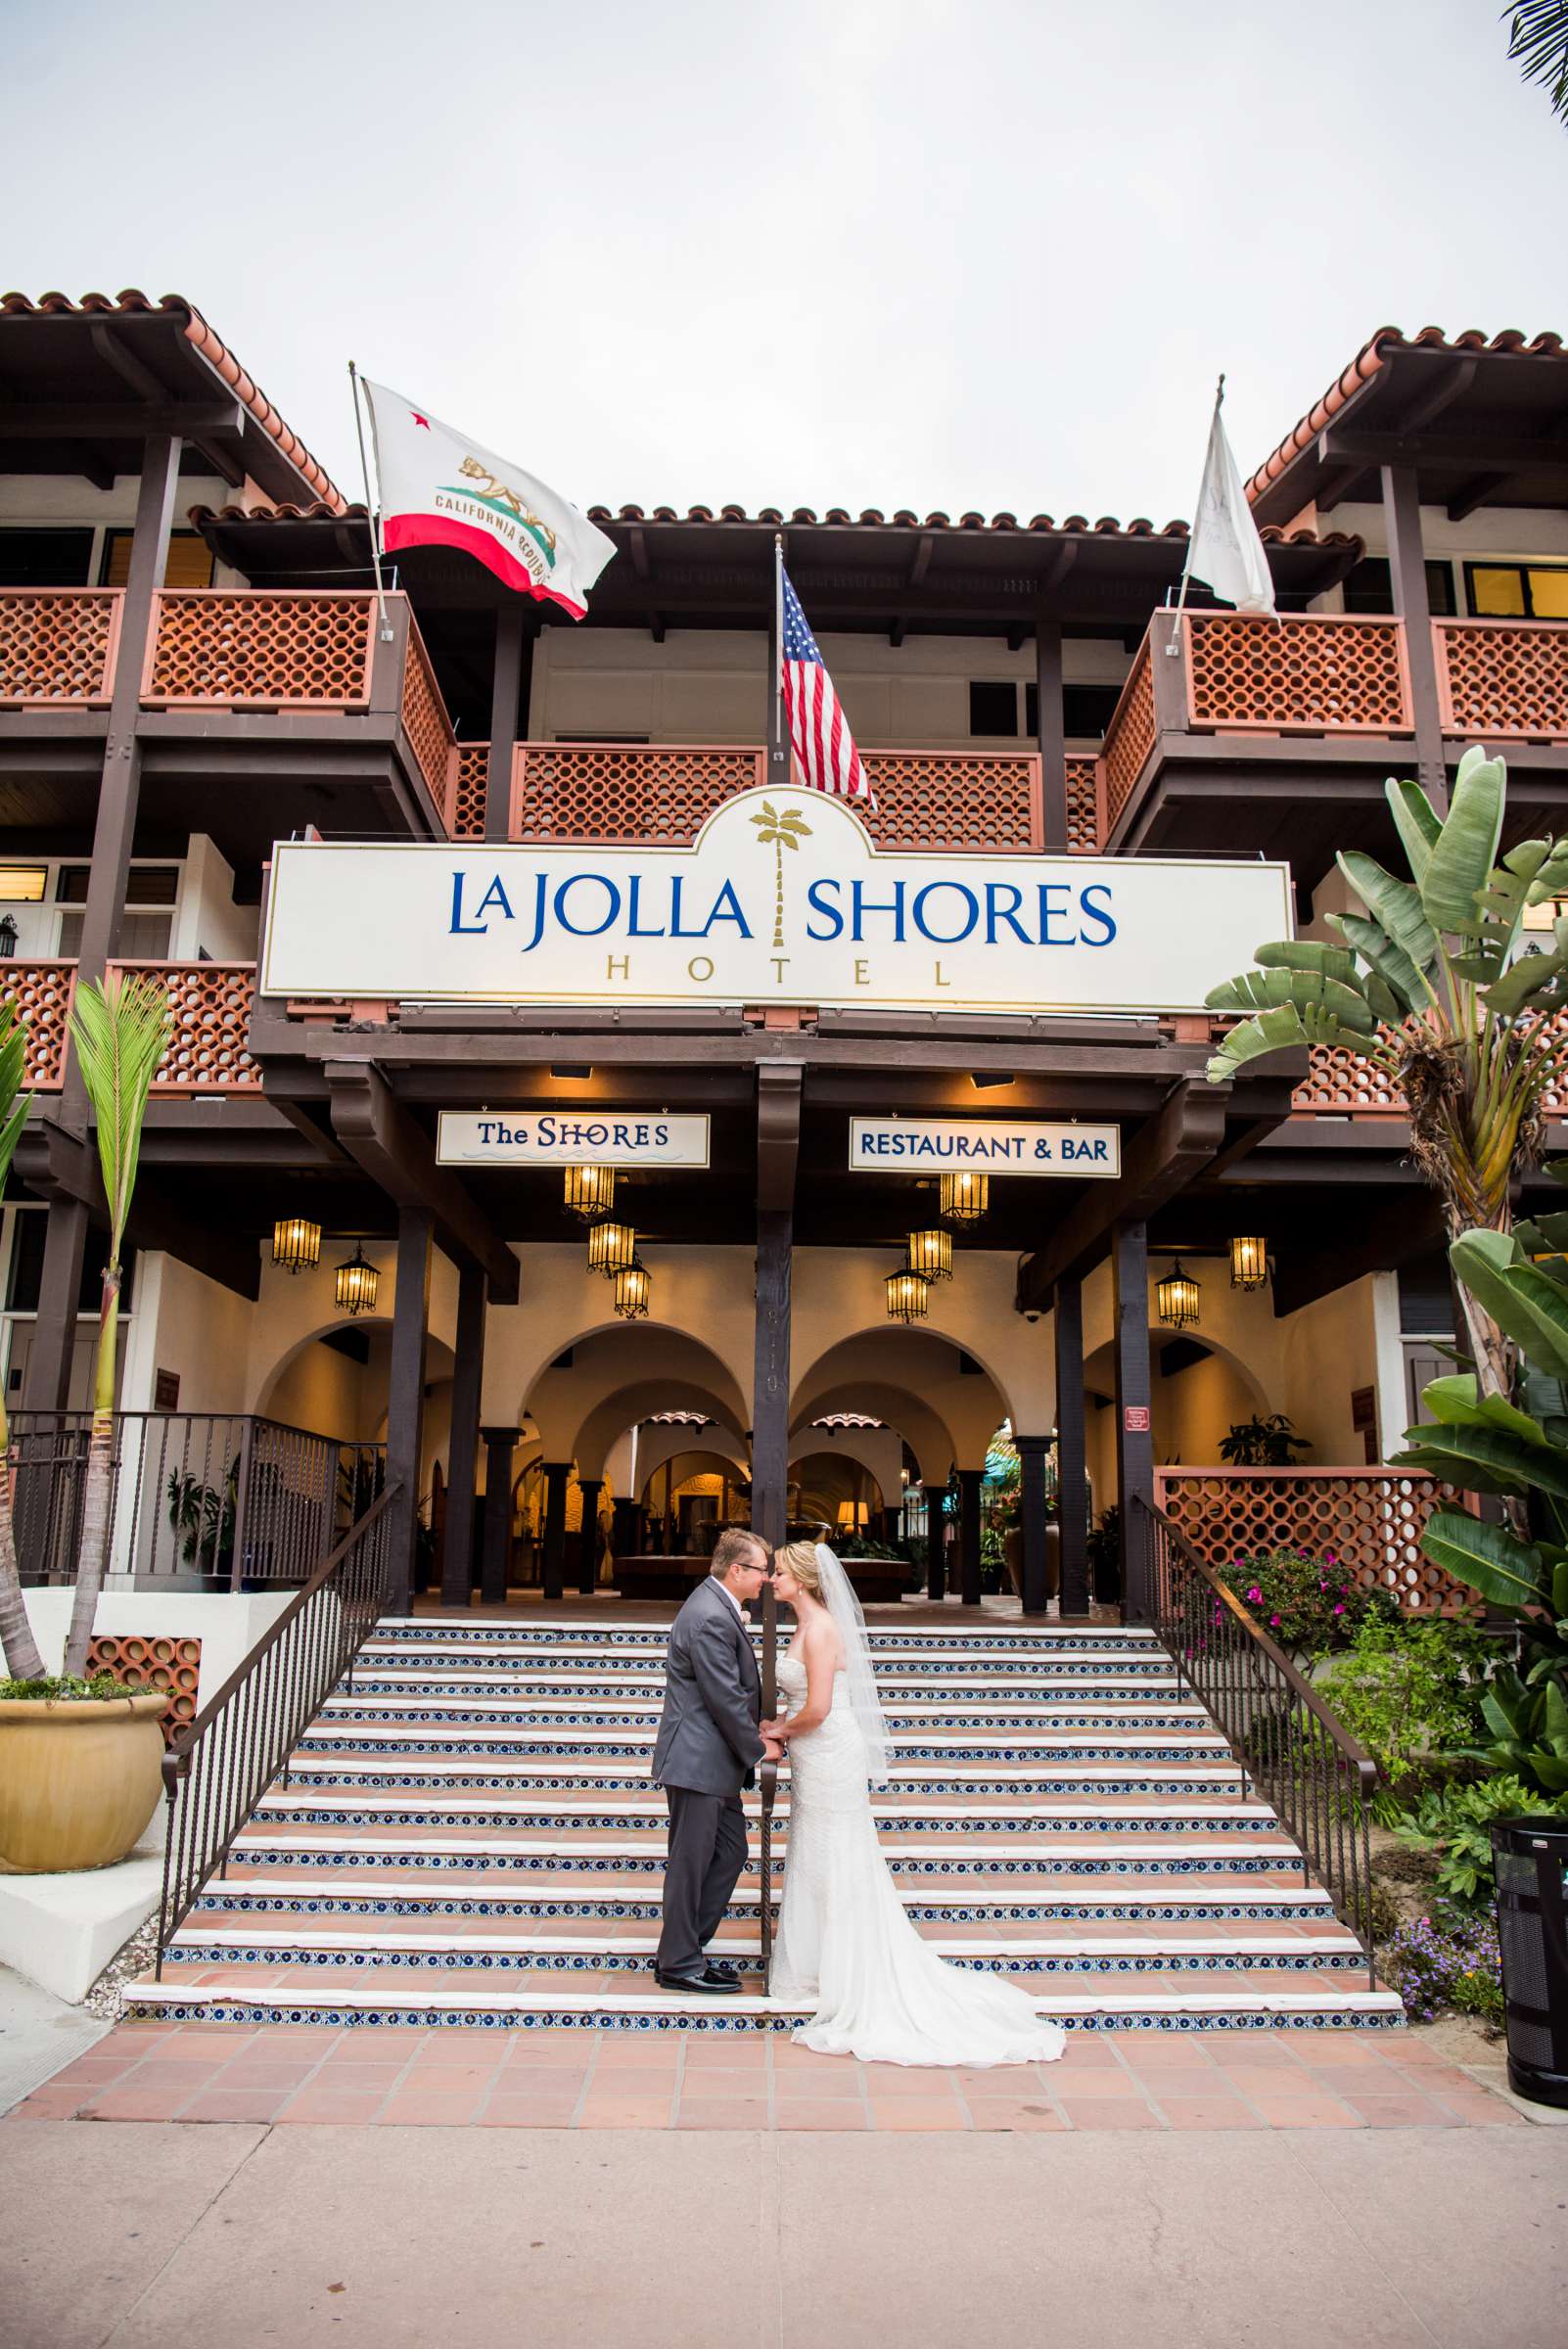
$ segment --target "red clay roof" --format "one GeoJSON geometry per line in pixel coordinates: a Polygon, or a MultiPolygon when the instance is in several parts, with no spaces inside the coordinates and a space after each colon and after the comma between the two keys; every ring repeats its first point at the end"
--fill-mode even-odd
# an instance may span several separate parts
{"type": "Polygon", "coordinates": [[[1384,364],[1386,355],[1401,350],[1421,349],[1456,353],[1490,352],[1567,356],[1562,336],[1547,332],[1528,340],[1519,330],[1506,330],[1489,339],[1482,330],[1466,330],[1451,340],[1440,327],[1426,326],[1407,339],[1399,327],[1385,326],[1379,329],[1246,484],[1249,501],[1254,502],[1384,364]]]}
{"type": "MultiPolygon", "coordinates": [[[[874,509],[853,516],[844,509],[830,509],[820,516],[810,509],[780,510],[766,507],[754,516],[733,504],[716,510],[699,505],[682,513],[671,507],[611,509],[601,505],[586,509],[589,519],[600,524],[713,524],[738,527],[898,528],[920,531],[1024,531],[1039,533],[1186,539],[1191,526],[1176,519],[1159,529],[1140,517],[1125,524],[1108,517],[1091,523],[1082,516],[1070,516],[1059,522],[1048,516],[1036,516],[1025,526],[1006,511],[990,518],[967,513],[956,523],[940,511],[921,518],[910,510],[899,510],[889,517],[874,509]]],[[[366,520],[366,507],[358,502],[345,506],[284,504],[248,508],[230,503],[217,510],[202,504],[191,508],[188,518],[197,529],[208,524],[290,522],[301,520],[366,520]]],[[[1306,528],[1290,531],[1266,525],[1260,533],[1266,543],[1334,547],[1360,543],[1346,532],[1319,533],[1306,528]]]]}
{"type": "Polygon", "coordinates": [[[0,296],[0,315],[105,315],[162,312],[185,315],[184,335],[221,378],[305,482],[317,491],[327,510],[339,515],[346,510],[346,501],[331,478],[194,305],[180,295],[167,295],[155,302],[137,289],[126,289],[114,300],[101,293],[87,293],[77,303],[60,292],[47,292],[35,300],[16,291],[0,296]]]}

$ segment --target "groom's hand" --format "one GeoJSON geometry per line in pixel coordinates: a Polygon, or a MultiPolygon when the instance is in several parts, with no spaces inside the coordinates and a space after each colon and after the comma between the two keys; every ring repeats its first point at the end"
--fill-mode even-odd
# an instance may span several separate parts
{"type": "Polygon", "coordinates": [[[775,1736],[768,1733],[767,1727],[759,1729],[763,1741],[763,1752],[761,1758],[765,1762],[776,1763],[784,1758],[784,1747],[782,1741],[775,1736]]]}

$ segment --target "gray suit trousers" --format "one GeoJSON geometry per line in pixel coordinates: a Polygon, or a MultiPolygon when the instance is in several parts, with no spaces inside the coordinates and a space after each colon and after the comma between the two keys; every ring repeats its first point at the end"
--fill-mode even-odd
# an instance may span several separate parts
{"type": "Polygon", "coordinates": [[[747,1858],[748,1842],[743,1805],[738,1794],[716,1794],[669,1785],[666,1790],[670,1814],[668,1859],[664,1884],[663,1926],[655,1963],[660,1974],[694,1979],[702,1975],[707,1961],[703,1951],[722,1919],[747,1858]]]}

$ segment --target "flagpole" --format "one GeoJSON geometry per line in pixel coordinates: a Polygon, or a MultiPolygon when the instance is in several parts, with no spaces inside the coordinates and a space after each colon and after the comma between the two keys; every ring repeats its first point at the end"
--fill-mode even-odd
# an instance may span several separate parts
{"type": "Polygon", "coordinates": [[[355,363],[351,357],[347,363],[354,408],[356,432],[360,457],[378,602],[381,640],[390,643],[393,634],[388,615],[382,568],[379,518],[372,496],[360,400],[359,380],[355,363]]]}
{"type": "MultiPolygon", "coordinates": [[[[1193,529],[1189,533],[1187,549],[1175,615],[1178,627],[1183,613],[1191,571],[1192,552],[1196,534],[1196,517],[1193,529]]],[[[1224,372],[1219,375],[1213,416],[1211,420],[1211,440],[1213,437],[1214,420],[1218,418],[1223,401],[1224,372]]],[[[1176,657],[1178,649],[1176,629],[1173,629],[1164,649],[1168,657],[1176,657]]],[[[1167,610],[1171,609],[1168,590],[1167,610]]]]}
{"type": "Polygon", "coordinates": [[[784,644],[783,639],[783,537],[781,532],[774,532],[774,594],[770,640],[772,667],[772,700],[769,716],[767,779],[771,788],[787,790],[790,782],[788,740],[783,692],[784,644]]]}

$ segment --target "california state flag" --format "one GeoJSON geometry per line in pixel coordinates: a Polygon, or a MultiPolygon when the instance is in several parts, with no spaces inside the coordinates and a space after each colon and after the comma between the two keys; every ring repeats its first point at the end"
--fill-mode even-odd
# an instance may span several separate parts
{"type": "Polygon", "coordinates": [[[556,603],[577,620],[585,613],[587,593],[616,551],[614,542],[558,494],[510,461],[483,448],[400,394],[360,377],[371,414],[380,493],[382,541],[386,552],[424,545],[448,545],[473,556],[516,591],[556,603]]]}

